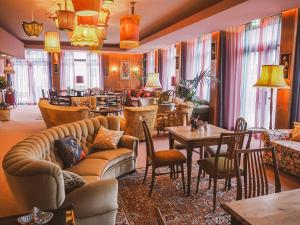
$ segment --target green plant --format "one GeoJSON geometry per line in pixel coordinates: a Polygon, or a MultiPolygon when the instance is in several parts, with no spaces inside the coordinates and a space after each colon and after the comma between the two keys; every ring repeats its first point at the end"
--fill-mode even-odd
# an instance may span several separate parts
{"type": "Polygon", "coordinates": [[[203,70],[192,80],[182,80],[176,87],[176,96],[185,100],[186,101],[190,101],[197,105],[200,104],[200,100],[198,96],[197,95],[197,89],[199,85],[203,87],[207,85],[211,82],[219,83],[218,79],[214,76],[213,76],[211,71],[209,70],[203,70]]]}
{"type": "Polygon", "coordinates": [[[139,80],[142,87],[144,87],[146,83],[147,77],[145,69],[146,59],[144,58],[140,60],[137,66],[136,70],[133,71],[133,73],[138,80],[139,80]]]}
{"type": "Polygon", "coordinates": [[[6,81],[5,77],[0,77],[0,90],[3,90],[9,87],[9,83],[6,81]]]}
{"type": "Polygon", "coordinates": [[[9,108],[9,104],[5,103],[6,102],[1,102],[0,105],[0,109],[8,109],[9,108]]]}

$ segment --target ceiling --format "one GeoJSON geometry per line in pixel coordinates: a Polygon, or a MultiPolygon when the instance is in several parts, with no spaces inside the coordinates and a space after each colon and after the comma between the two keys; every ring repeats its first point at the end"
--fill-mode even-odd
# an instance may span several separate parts
{"type": "MultiPolygon", "coordinates": [[[[0,11],[0,26],[19,39],[23,41],[43,41],[45,31],[51,31],[55,30],[55,26],[53,22],[49,17],[58,9],[57,3],[63,3],[63,0],[0,0],[1,4],[0,11]],[[30,39],[24,32],[21,25],[23,21],[31,22],[31,11],[33,8],[34,20],[44,23],[44,29],[42,34],[36,39],[30,39]]],[[[140,37],[142,39],[170,25],[175,23],[188,16],[198,11],[214,4],[221,0],[136,0],[135,13],[142,16],[140,27],[140,37]]],[[[108,37],[105,43],[108,44],[119,44],[119,25],[120,17],[128,14],[130,7],[130,0],[116,0],[114,5],[110,8],[111,12],[108,31],[108,37]]],[[[68,38],[65,32],[60,32],[61,42],[67,42],[68,38]]]]}
{"type": "MultiPolygon", "coordinates": [[[[231,26],[247,23],[255,19],[270,16],[292,8],[300,7],[300,0],[136,0],[135,13],[142,16],[140,27],[140,34],[141,46],[128,52],[145,52],[151,49],[161,47],[165,45],[187,40],[198,36],[216,31],[223,30],[231,26]]],[[[0,26],[20,40],[21,40],[28,46],[42,46],[45,31],[55,31],[55,26],[53,22],[49,17],[58,9],[57,3],[63,3],[63,0],[0,0],[0,26]],[[36,39],[31,39],[27,37],[23,30],[21,25],[23,21],[31,21],[31,9],[33,9],[35,20],[44,24],[44,29],[42,34],[36,39]]],[[[118,47],[119,39],[119,25],[120,17],[129,13],[130,5],[130,0],[115,0],[115,3],[111,9],[111,16],[109,22],[108,37],[105,42],[106,50],[117,51],[121,51],[118,47]]],[[[60,32],[61,40],[66,48],[68,48],[68,38],[66,32],[60,32]]]]}

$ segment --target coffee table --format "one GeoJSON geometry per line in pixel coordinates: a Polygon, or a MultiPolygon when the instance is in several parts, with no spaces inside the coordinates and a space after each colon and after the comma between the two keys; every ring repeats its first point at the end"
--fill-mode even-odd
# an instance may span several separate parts
{"type": "Polygon", "coordinates": [[[91,109],[90,111],[96,114],[100,114],[104,116],[106,116],[110,114],[114,115],[118,115],[121,114],[122,110],[123,112],[123,108],[119,107],[104,107],[106,108],[101,108],[91,109]]]}
{"type": "Polygon", "coordinates": [[[191,126],[186,126],[168,127],[164,129],[169,132],[169,148],[172,149],[174,148],[174,140],[175,140],[184,145],[187,152],[187,194],[190,195],[191,189],[191,182],[192,160],[192,155],[195,148],[201,148],[213,145],[217,145],[219,141],[221,133],[230,133],[231,131],[209,124],[207,130],[208,131],[201,130],[203,131],[191,131],[191,126]]]}
{"type": "MultiPolygon", "coordinates": [[[[52,210],[53,216],[51,220],[47,223],[44,225],[75,225],[75,218],[72,206],[68,208],[63,208],[55,210],[52,210]]],[[[16,215],[14,216],[4,217],[0,218],[0,225],[19,225],[21,224],[17,222],[17,218],[24,215],[16,215]]]]}

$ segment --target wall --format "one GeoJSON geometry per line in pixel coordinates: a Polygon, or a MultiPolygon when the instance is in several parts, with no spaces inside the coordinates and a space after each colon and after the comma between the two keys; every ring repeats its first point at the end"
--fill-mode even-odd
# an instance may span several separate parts
{"type": "MultiPolygon", "coordinates": [[[[290,60],[289,77],[286,81],[290,86],[292,84],[293,76],[293,70],[294,66],[296,37],[297,27],[298,9],[292,9],[282,13],[282,26],[281,37],[280,54],[290,54],[290,60]]],[[[278,90],[277,99],[277,103],[275,122],[275,128],[289,128],[290,114],[291,106],[292,94],[291,90],[286,90],[280,89],[282,90],[278,90]]]]}
{"type": "Polygon", "coordinates": [[[0,59],[0,77],[4,72],[4,59],[0,59]]]}
{"type": "Polygon", "coordinates": [[[138,79],[135,74],[134,70],[138,68],[138,72],[139,76],[142,72],[140,66],[142,62],[143,56],[142,54],[121,54],[106,53],[102,54],[103,59],[104,73],[104,88],[107,89],[116,89],[120,90],[127,89],[136,89],[140,87],[140,83],[138,79]],[[130,80],[121,80],[120,77],[120,61],[123,60],[129,60],[130,64],[130,80]]]}
{"type": "Polygon", "coordinates": [[[1,52],[14,57],[17,58],[23,58],[25,57],[24,50],[24,46],[23,42],[22,42],[10,34],[0,27],[0,52],[1,52]]]}

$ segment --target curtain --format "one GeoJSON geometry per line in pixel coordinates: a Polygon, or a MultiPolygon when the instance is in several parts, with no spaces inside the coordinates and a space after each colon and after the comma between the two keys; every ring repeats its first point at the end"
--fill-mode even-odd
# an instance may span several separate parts
{"type": "Polygon", "coordinates": [[[48,55],[44,50],[25,49],[25,60],[15,59],[13,61],[15,73],[12,77],[13,86],[16,91],[16,100],[18,104],[36,104],[42,96],[42,89],[47,90],[50,88],[50,80],[49,59],[48,55]]]}
{"type": "MultiPolygon", "coordinates": [[[[253,86],[260,76],[260,70],[262,65],[269,64],[279,64],[279,52],[281,29],[281,16],[279,15],[263,19],[258,23],[251,23],[241,26],[227,29],[226,34],[226,69],[224,81],[224,90],[226,93],[224,96],[224,126],[228,128],[233,128],[236,119],[240,116],[244,117],[248,121],[248,126],[263,127],[268,127],[269,120],[270,94],[270,90],[254,88],[253,86]]],[[[274,93],[273,102],[276,102],[276,93],[274,93]]],[[[273,115],[275,114],[276,107],[272,106],[274,110],[273,115]]],[[[274,123],[274,117],[272,122],[274,123]]]]}
{"type": "Polygon", "coordinates": [[[60,86],[61,90],[72,89],[74,88],[75,84],[75,73],[74,56],[74,52],[72,51],[62,51],[61,56],[61,61],[60,82],[60,86]]]}
{"type": "Polygon", "coordinates": [[[146,53],[147,57],[146,62],[147,62],[146,69],[146,74],[153,73],[155,73],[155,54],[154,49],[153,51],[146,53]]]}
{"type": "Polygon", "coordinates": [[[172,89],[171,82],[171,78],[176,75],[176,51],[175,44],[161,50],[162,54],[162,72],[161,76],[162,82],[162,90],[167,91],[165,90],[170,90],[172,89]]]}
{"type": "Polygon", "coordinates": [[[195,40],[187,41],[186,44],[186,53],[185,70],[185,74],[186,74],[185,78],[186,80],[190,80],[194,79],[195,75],[195,60],[197,47],[198,41],[198,39],[193,39],[195,40]]]}
{"type": "Polygon", "coordinates": [[[88,88],[96,88],[94,87],[100,88],[98,87],[103,88],[103,79],[100,68],[101,68],[101,56],[98,54],[92,53],[88,53],[87,56],[86,64],[87,66],[87,84],[88,88]]]}

